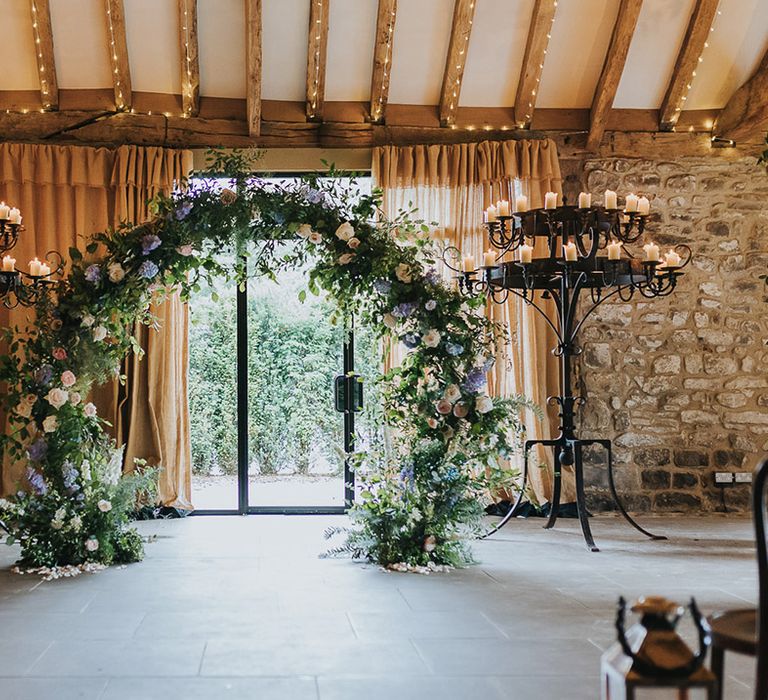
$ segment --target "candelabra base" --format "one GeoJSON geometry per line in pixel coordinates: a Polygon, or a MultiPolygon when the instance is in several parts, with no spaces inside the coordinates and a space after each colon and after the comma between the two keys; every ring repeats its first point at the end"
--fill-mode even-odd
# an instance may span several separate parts
{"type": "Polygon", "coordinates": [[[561,436],[556,439],[526,440],[524,448],[524,458],[522,480],[516,500],[508,512],[496,526],[482,537],[483,539],[499,531],[515,516],[523,499],[528,479],[528,458],[530,450],[537,445],[553,448],[555,457],[554,482],[549,518],[544,528],[549,529],[553,528],[558,518],[562,485],[562,466],[573,466],[575,482],[577,512],[581,528],[587,548],[594,553],[599,551],[592,536],[586,504],[583,467],[583,450],[585,446],[596,445],[602,446],[607,452],[608,464],[608,479],[611,496],[618,511],[630,525],[647,537],[653,540],[666,540],[666,536],[656,535],[641,527],[627,512],[617,492],[613,472],[612,448],[610,440],[596,439],[571,439],[561,436]]]}

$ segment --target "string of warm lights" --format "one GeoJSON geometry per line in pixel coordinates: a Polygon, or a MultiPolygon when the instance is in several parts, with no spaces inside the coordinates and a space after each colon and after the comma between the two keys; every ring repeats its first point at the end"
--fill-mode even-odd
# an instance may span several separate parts
{"type": "MultiPolygon", "coordinates": [[[[461,82],[463,75],[463,69],[467,59],[464,59],[455,66],[456,70],[456,74],[454,84],[452,90],[452,98],[449,104],[449,114],[447,120],[450,125],[455,121],[456,110],[458,106],[459,97],[461,82]]],[[[465,56],[468,46],[473,19],[471,15],[474,10],[475,2],[474,1],[469,4],[470,17],[468,21],[467,29],[463,35],[464,45],[459,51],[459,56],[465,56]]]]}
{"type": "MultiPolygon", "coordinates": [[[[539,67],[538,74],[535,80],[535,87],[532,89],[528,104],[528,110],[526,116],[525,115],[526,122],[519,124],[520,128],[524,128],[526,124],[530,124],[531,117],[535,100],[534,99],[537,93],[544,64],[545,57],[547,53],[547,46],[545,46],[543,50],[543,54],[539,63],[539,67]]],[[[546,37],[548,41],[551,39],[553,27],[555,21],[556,9],[558,5],[558,0],[553,0],[553,11],[550,26],[547,32],[546,37]]]]}
{"type": "Polygon", "coordinates": [[[183,93],[184,111],[184,115],[189,117],[193,112],[193,107],[194,97],[192,83],[192,58],[190,54],[190,37],[188,7],[188,1],[184,0],[183,7],[182,32],[184,45],[184,69],[186,78],[182,87],[183,93]]]}
{"type": "Polygon", "coordinates": [[[32,0],[31,5],[32,19],[32,23],[40,76],[40,82],[43,105],[43,110],[48,110],[53,109],[53,105],[51,101],[51,86],[46,69],[44,56],[42,50],[40,31],[39,25],[40,21],[38,14],[37,2],[32,0]]]}
{"type": "MultiPolygon", "coordinates": [[[[710,45],[709,41],[705,41],[700,54],[693,70],[684,90],[681,95],[675,107],[673,118],[673,122],[672,131],[675,131],[675,126],[681,114],[684,104],[687,100],[690,91],[698,70],[704,59],[704,54],[706,50],[710,45]]],[[[714,17],[709,30],[710,36],[714,31],[717,17],[721,15],[722,11],[718,9],[714,17]]],[[[689,131],[693,131],[693,126],[689,126],[689,131]]]]}
{"type": "Polygon", "coordinates": [[[311,97],[311,105],[309,117],[311,119],[315,118],[316,114],[320,84],[321,58],[321,47],[320,45],[322,34],[323,0],[315,0],[316,15],[315,26],[309,30],[314,31],[315,47],[315,52],[313,58],[313,85],[311,97]]]}
{"type": "Polygon", "coordinates": [[[388,81],[390,77],[391,69],[390,63],[396,14],[394,7],[390,12],[386,35],[385,44],[384,66],[382,76],[382,81],[381,90],[375,108],[373,120],[377,121],[381,120],[383,107],[384,96],[388,91],[388,81]]]}
{"type": "Polygon", "coordinates": [[[107,0],[106,12],[110,43],[110,52],[113,65],[116,104],[117,110],[122,110],[126,108],[123,92],[123,88],[121,80],[119,63],[116,46],[114,22],[112,14],[112,8],[107,0]]]}

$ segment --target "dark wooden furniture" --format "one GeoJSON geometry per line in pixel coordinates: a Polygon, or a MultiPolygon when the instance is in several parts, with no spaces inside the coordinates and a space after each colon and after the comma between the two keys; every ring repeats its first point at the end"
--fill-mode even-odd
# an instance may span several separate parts
{"type": "Polygon", "coordinates": [[[712,670],[718,678],[718,698],[723,698],[724,660],[725,651],[732,651],[757,657],[757,669],[754,700],[768,700],[768,543],[766,539],[766,489],[768,485],[768,458],[765,458],[756,469],[753,482],[753,513],[757,542],[759,585],[758,608],[727,611],[715,614],[709,618],[712,631],[712,670]]]}

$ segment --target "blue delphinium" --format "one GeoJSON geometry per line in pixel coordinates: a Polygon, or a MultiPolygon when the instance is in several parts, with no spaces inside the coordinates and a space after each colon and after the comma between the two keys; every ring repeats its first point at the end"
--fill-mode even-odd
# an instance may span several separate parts
{"type": "Polygon", "coordinates": [[[27,469],[27,478],[32,489],[36,495],[44,495],[48,492],[48,487],[42,474],[29,466],[27,469]]]}
{"type": "Polygon", "coordinates": [[[161,240],[158,235],[152,234],[148,234],[142,237],[142,254],[146,256],[151,252],[156,249],[161,245],[161,240]]]}
{"type": "Polygon", "coordinates": [[[324,202],[325,198],[324,193],[318,190],[310,188],[306,194],[306,200],[312,204],[319,204],[324,202]]]}
{"type": "Polygon", "coordinates": [[[63,483],[66,490],[71,494],[72,494],[80,490],[80,485],[76,482],[79,476],[79,472],[75,466],[70,462],[65,462],[64,466],[65,468],[63,474],[63,483]]]}
{"type": "Polygon", "coordinates": [[[419,334],[411,332],[405,334],[402,340],[403,344],[409,349],[415,349],[420,343],[421,339],[419,334]]]}
{"type": "Polygon", "coordinates": [[[457,356],[461,355],[464,351],[464,347],[460,344],[449,341],[445,343],[445,348],[447,353],[452,356],[457,356]]]}
{"type": "Polygon", "coordinates": [[[469,371],[462,386],[467,392],[476,393],[485,385],[486,381],[485,370],[481,367],[475,367],[469,371]]]}
{"type": "Polygon", "coordinates": [[[193,203],[188,200],[183,200],[175,207],[174,212],[175,218],[179,221],[184,221],[191,212],[193,208],[193,203]]]}
{"type": "Polygon", "coordinates": [[[406,318],[412,314],[416,309],[419,303],[415,302],[404,302],[397,305],[392,311],[392,315],[398,318],[406,318]]]}
{"type": "Polygon", "coordinates": [[[47,442],[41,437],[40,437],[29,445],[27,452],[29,459],[36,462],[42,461],[46,456],[48,447],[47,442]]]}
{"type": "Polygon", "coordinates": [[[374,289],[380,294],[385,295],[389,293],[392,287],[392,281],[385,279],[378,279],[373,282],[374,289]]]}
{"type": "Polygon", "coordinates": [[[430,268],[425,274],[424,278],[429,284],[434,285],[439,284],[441,280],[441,276],[435,268],[430,268]]]}
{"type": "Polygon", "coordinates": [[[87,267],[85,274],[85,278],[87,281],[95,284],[99,282],[101,278],[101,267],[97,264],[92,264],[87,267]]]}
{"type": "Polygon", "coordinates": [[[158,274],[159,270],[158,266],[153,262],[148,260],[143,262],[139,268],[138,272],[141,277],[145,279],[152,279],[158,274]]]}

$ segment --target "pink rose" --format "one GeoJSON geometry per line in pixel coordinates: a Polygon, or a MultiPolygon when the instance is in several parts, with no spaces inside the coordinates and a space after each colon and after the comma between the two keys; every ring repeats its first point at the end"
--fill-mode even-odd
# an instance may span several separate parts
{"type": "Polygon", "coordinates": [[[358,248],[361,242],[359,238],[353,237],[347,242],[348,247],[349,247],[354,250],[358,248]]]}
{"type": "Polygon", "coordinates": [[[64,387],[70,387],[74,385],[77,381],[76,377],[73,372],[68,370],[63,372],[61,376],[61,381],[64,387]]]}
{"type": "Polygon", "coordinates": [[[185,244],[177,247],[176,250],[180,255],[187,257],[191,256],[193,253],[193,248],[191,244],[185,244]]]}
{"type": "Polygon", "coordinates": [[[52,356],[57,360],[62,361],[67,358],[67,353],[65,349],[61,347],[56,347],[52,352],[52,356]]]}
{"type": "Polygon", "coordinates": [[[427,422],[428,426],[432,429],[436,429],[438,426],[438,420],[433,417],[428,417],[427,422]]]}
{"type": "Polygon", "coordinates": [[[444,399],[440,399],[435,403],[435,407],[439,414],[447,415],[451,413],[453,407],[450,401],[444,399]]]}
{"type": "Polygon", "coordinates": [[[464,402],[457,402],[453,408],[453,415],[459,418],[463,418],[467,416],[469,409],[468,405],[464,402]]]}
{"type": "Polygon", "coordinates": [[[97,410],[95,404],[88,402],[90,403],[85,404],[84,408],[84,412],[87,417],[95,417],[97,414],[97,410]]]}
{"type": "Polygon", "coordinates": [[[355,256],[353,253],[347,253],[339,256],[337,261],[339,265],[345,265],[351,263],[355,256]]]}

